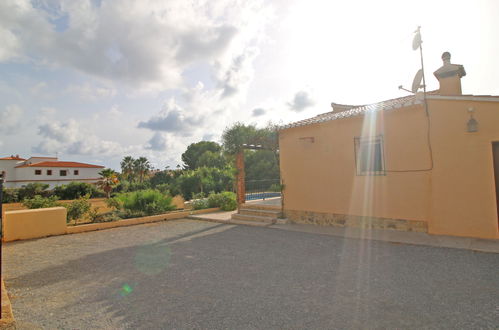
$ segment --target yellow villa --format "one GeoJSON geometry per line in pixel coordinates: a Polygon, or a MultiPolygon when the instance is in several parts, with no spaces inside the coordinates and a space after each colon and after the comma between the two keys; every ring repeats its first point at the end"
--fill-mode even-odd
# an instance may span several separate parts
{"type": "Polygon", "coordinates": [[[356,106],[332,104],[333,111],[284,126],[279,133],[281,174],[283,183],[283,212],[290,221],[295,222],[415,231],[420,231],[435,234],[494,239],[499,238],[498,226],[499,184],[499,96],[471,95],[461,93],[461,78],[466,75],[463,66],[450,63],[450,54],[446,52],[442,57],[444,64],[434,74],[440,84],[440,89],[427,94],[427,108],[421,93],[368,105],[356,106]]]}

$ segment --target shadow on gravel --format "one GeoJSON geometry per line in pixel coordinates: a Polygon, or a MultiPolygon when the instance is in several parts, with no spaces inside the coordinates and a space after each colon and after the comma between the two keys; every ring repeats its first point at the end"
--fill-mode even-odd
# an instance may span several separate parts
{"type": "MultiPolygon", "coordinates": [[[[93,312],[93,321],[106,316],[120,320],[121,327],[138,328],[402,328],[435,327],[463,328],[489,327],[495,323],[495,301],[499,280],[492,275],[499,265],[499,261],[495,255],[474,255],[468,251],[410,246],[396,246],[382,242],[353,240],[327,236],[240,226],[210,234],[212,230],[225,224],[157,242],[93,254],[9,280],[13,286],[33,289],[51,285],[55,291],[63,281],[70,281],[73,288],[64,306],[47,312],[58,314],[63,319],[71,310],[73,314],[80,310],[93,312]]],[[[42,301],[51,297],[34,297],[42,301]]]]}

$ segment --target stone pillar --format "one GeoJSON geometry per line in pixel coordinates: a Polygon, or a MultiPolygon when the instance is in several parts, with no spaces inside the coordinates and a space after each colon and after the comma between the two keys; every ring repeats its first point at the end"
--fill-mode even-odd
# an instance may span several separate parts
{"type": "Polygon", "coordinates": [[[244,154],[244,150],[240,150],[236,155],[236,166],[237,174],[236,178],[237,196],[237,201],[238,205],[245,203],[245,175],[244,154]]]}

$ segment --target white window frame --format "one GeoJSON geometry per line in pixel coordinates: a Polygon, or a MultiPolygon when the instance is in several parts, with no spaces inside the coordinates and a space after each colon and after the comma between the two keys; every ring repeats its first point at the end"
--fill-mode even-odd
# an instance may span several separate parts
{"type": "MultiPolygon", "coordinates": [[[[384,156],[384,141],[382,135],[376,135],[378,136],[360,137],[355,137],[354,140],[355,162],[356,168],[356,176],[386,176],[386,170],[384,156]],[[365,146],[370,146],[371,150],[379,150],[380,153],[379,158],[381,165],[381,169],[377,170],[369,169],[365,170],[362,165],[363,165],[362,159],[367,156],[361,153],[365,150],[365,146]],[[374,146],[379,145],[379,149],[374,146]]],[[[371,162],[374,163],[372,159],[371,162]]]]}

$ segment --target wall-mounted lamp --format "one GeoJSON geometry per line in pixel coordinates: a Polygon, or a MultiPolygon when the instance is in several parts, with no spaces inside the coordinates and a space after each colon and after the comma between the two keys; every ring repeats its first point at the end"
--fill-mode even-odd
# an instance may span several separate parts
{"type": "Polygon", "coordinates": [[[470,118],[467,123],[467,132],[471,132],[470,133],[479,131],[478,130],[478,123],[476,119],[474,119],[473,114],[475,110],[473,110],[475,109],[471,107],[467,109],[470,115],[470,118]]]}
{"type": "Polygon", "coordinates": [[[298,139],[306,142],[314,143],[315,141],[314,137],[301,137],[298,139]]]}

